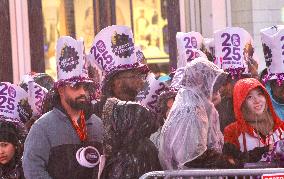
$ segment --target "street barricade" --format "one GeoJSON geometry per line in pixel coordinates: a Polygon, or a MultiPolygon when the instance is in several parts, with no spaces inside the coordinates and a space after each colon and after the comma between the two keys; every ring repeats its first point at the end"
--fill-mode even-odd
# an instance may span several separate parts
{"type": "Polygon", "coordinates": [[[207,178],[205,179],[216,178],[226,178],[224,179],[231,178],[248,178],[252,179],[256,178],[261,179],[284,179],[284,168],[259,168],[257,169],[201,169],[179,170],[173,170],[159,171],[155,171],[149,172],[141,176],[140,179],[158,179],[163,178],[168,179],[173,178],[175,179],[188,178],[192,179],[197,178],[207,178]]]}

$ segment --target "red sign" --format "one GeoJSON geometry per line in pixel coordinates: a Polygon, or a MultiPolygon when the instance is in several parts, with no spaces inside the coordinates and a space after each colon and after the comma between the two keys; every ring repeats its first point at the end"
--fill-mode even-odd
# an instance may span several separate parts
{"type": "Polygon", "coordinates": [[[278,173],[274,174],[266,174],[262,175],[262,179],[284,179],[284,173],[278,173]]]}

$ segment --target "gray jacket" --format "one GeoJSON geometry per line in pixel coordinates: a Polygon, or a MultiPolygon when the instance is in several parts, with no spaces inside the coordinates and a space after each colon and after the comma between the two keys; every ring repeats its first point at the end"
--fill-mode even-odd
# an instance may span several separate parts
{"type": "Polygon", "coordinates": [[[55,107],[53,110],[43,115],[32,127],[28,135],[24,145],[23,164],[24,174],[27,179],[73,178],[96,178],[97,174],[98,166],[91,168],[82,167],[77,161],[75,156],[78,149],[84,146],[93,146],[97,148],[102,155],[101,143],[103,135],[103,124],[100,118],[94,115],[93,115],[86,121],[87,133],[87,142],[83,144],[80,140],[70,121],[64,112],[55,107]]]}

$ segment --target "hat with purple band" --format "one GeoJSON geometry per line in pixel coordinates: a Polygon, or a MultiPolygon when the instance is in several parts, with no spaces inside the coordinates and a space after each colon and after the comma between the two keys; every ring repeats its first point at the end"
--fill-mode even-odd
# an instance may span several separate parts
{"type": "Polygon", "coordinates": [[[32,116],[34,117],[43,115],[42,114],[42,109],[43,101],[45,97],[48,92],[48,90],[40,85],[34,81],[33,74],[26,74],[28,75],[24,75],[20,84],[20,85],[28,94],[28,101],[31,106],[32,110],[32,116]]]}
{"type": "Polygon", "coordinates": [[[205,55],[205,54],[200,51],[202,45],[203,39],[202,35],[198,32],[195,32],[193,31],[191,32],[186,33],[182,32],[177,32],[176,36],[177,44],[178,57],[177,60],[178,61],[177,66],[178,68],[186,65],[187,62],[191,61],[197,57],[205,55]]]}
{"type": "Polygon", "coordinates": [[[33,81],[40,85],[41,86],[47,89],[48,90],[49,90],[53,87],[54,83],[54,79],[49,75],[45,73],[41,73],[31,72],[22,76],[21,81],[19,84],[21,87],[24,87],[20,85],[22,85],[27,86],[27,82],[29,81],[33,81]]]}
{"type": "Polygon", "coordinates": [[[166,86],[164,82],[162,82],[155,78],[155,75],[152,73],[150,73],[147,77],[145,84],[143,88],[138,94],[136,98],[136,100],[144,106],[145,106],[150,110],[156,113],[159,113],[158,98],[161,93],[165,90],[166,90],[166,86]]]}
{"type": "Polygon", "coordinates": [[[17,85],[9,83],[10,82],[1,82],[0,85],[0,116],[4,116],[6,118],[11,119],[16,121],[20,121],[23,123],[27,122],[32,116],[32,112],[33,112],[28,100],[28,94],[24,89],[17,85]]]}
{"type": "Polygon", "coordinates": [[[184,50],[180,55],[179,53],[179,57],[177,63],[177,68],[184,67],[185,67],[188,62],[190,62],[196,58],[200,57],[207,58],[207,57],[201,50],[197,49],[186,49],[188,50],[184,50]]]}
{"type": "Polygon", "coordinates": [[[176,89],[176,91],[181,88],[182,84],[182,82],[185,70],[185,67],[181,67],[176,70],[174,76],[173,74],[173,78],[170,86],[171,89],[176,89]]]}
{"type": "Polygon", "coordinates": [[[107,27],[103,29],[96,35],[90,52],[93,63],[96,63],[103,71],[105,75],[104,84],[108,81],[116,74],[121,71],[130,70],[135,69],[140,70],[144,73],[147,73],[149,70],[147,65],[140,63],[137,59],[135,51],[134,39],[132,33],[131,28],[126,26],[113,25],[107,27]]]}
{"type": "Polygon", "coordinates": [[[262,44],[263,48],[264,58],[265,56],[265,61],[268,73],[264,78],[264,82],[266,82],[269,80],[277,80],[278,84],[281,84],[284,80],[284,25],[276,25],[278,26],[274,26],[267,28],[263,29],[260,31],[262,44]]]}
{"type": "Polygon", "coordinates": [[[235,76],[235,75],[239,76],[242,74],[249,74],[248,65],[253,58],[257,63],[258,59],[254,51],[253,39],[247,31],[242,28],[236,27],[228,27],[214,32],[215,52],[215,64],[232,75],[235,76]]]}
{"type": "Polygon", "coordinates": [[[85,56],[84,49],[84,45],[83,40],[76,40],[71,37],[67,36],[63,36],[58,39],[56,49],[57,77],[57,81],[55,84],[56,89],[60,86],[68,84],[73,85],[77,83],[83,82],[88,83],[93,83],[93,80],[88,77],[88,71],[87,69],[85,56]]]}

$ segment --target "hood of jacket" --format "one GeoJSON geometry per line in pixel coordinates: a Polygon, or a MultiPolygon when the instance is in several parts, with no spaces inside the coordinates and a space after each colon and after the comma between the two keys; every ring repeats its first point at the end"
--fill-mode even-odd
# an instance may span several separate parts
{"type": "Polygon", "coordinates": [[[239,80],[236,84],[235,83],[233,94],[233,99],[234,111],[236,120],[239,124],[240,130],[243,132],[248,132],[253,135],[253,128],[246,122],[242,113],[241,108],[246,99],[247,96],[250,91],[255,88],[259,88],[263,90],[267,105],[268,108],[271,113],[272,117],[274,121],[274,130],[280,126],[281,125],[281,121],[275,112],[275,111],[272,105],[272,102],[268,93],[264,86],[256,79],[252,78],[247,78],[239,80]]]}

